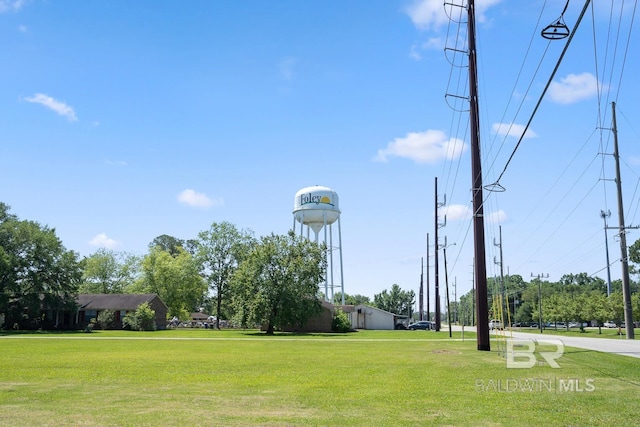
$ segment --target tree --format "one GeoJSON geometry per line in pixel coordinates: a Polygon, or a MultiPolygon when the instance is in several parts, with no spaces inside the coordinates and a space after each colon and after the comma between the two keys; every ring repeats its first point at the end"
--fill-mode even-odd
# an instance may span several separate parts
{"type": "Polygon", "coordinates": [[[621,325],[624,319],[624,310],[623,295],[621,291],[617,291],[610,294],[607,299],[607,312],[609,319],[615,322],[619,326],[621,325]]]}
{"type": "Polygon", "coordinates": [[[593,277],[584,272],[577,274],[566,274],[561,277],[559,283],[563,289],[563,290],[571,292],[585,292],[595,290],[605,293],[606,291],[606,282],[602,279],[598,277],[593,277]]]}
{"type": "MultiPolygon", "coordinates": [[[[366,304],[370,303],[369,297],[358,294],[354,295],[350,295],[345,293],[344,297],[345,301],[345,305],[353,305],[366,304]]],[[[342,300],[342,292],[336,292],[334,296],[334,300],[336,304],[341,304],[342,300]]]]}
{"type": "MultiPolygon", "coordinates": [[[[459,310],[458,314],[459,318],[463,325],[473,325],[475,320],[475,315],[474,311],[475,305],[475,295],[474,290],[470,290],[467,294],[461,296],[459,303],[459,310]]],[[[430,316],[427,318],[430,319],[430,316]]]]}
{"type": "Polygon", "coordinates": [[[155,316],[155,311],[151,308],[147,302],[145,302],[137,307],[136,311],[127,313],[123,319],[123,326],[128,327],[132,330],[144,331],[156,329],[155,316]]]}
{"type": "Polygon", "coordinates": [[[266,325],[266,333],[272,335],[275,329],[287,326],[302,326],[307,320],[320,312],[321,304],[318,298],[319,284],[323,282],[326,265],[326,248],[291,232],[286,235],[272,235],[261,238],[238,267],[233,276],[234,296],[233,302],[236,309],[236,317],[243,326],[257,323],[266,325]]]}
{"type": "Polygon", "coordinates": [[[227,296],[232,275],[255,241],[252,231],[246,230],[239,230],[230,222],[212,223],[209,230],[200,232],[197,257],[201,272],[213,293],[216,299],[215,307],[216,321],[216,329],[220,328],[220,322],[223,312],[223,304],[227,303],[227,296]]]}
{"type": "Polygon", "coordinates": [[[46,326],[57,326],[56,319],[48,317],[48,313],[73,310],[75,306],[75,297],[81,276],[81,270],[77,254],[64,248],[54,229],[41,225],[36,222],[20,220],[15,216],[8,213],[9,207],[0,203],[0,312],[5,314],[5,324],[12,325],[16,324],[22,328],[36,328],[46,326]]]}
{"type": "Polygon", "coordinates": [[[185,245],[185,241],[169,235],[165,234],[155,237],[149,245],[149,249],[151,250],[155,248],[168,252],[173,256],[177,255],[179,253],[179,249],[181,248],[186,250],[185,245]]]}
{"type": "Polygon", "coordinates": [[[593,291],[587,295],[586,302],[582,308],[583,319],[587,321],[594,320],[598,322],[599,332],[601,335],[601,325],[609,319],[607,308],[607,296],[601,292],[593,291]]]}
{"type": "Polygon", "coordinates": [[[393,313],[411,316],[411,311],[415,301],[415,295],[414,291],[403,291],[398,284],[393,284],[389,293],[386,289],[381,293],[374,295],[374,306],[383,310],[393,313]]]}
{"type": "Polygon", "coordinates": [[[199,267],[195,259],[181,247],[177,248],[175,255],[158,247],[153,247],[148,255],[142,259],[142,279],[137,285],[137,291],[144,293],[157,293],[169,309],[167,314],[171,317],[175,316],[181,319],[187,319],[192,312],[201,304],[207,291],[207,284],[199,273],[199,267]]]}
{"type": "Polygon", "coordinates": [[[139,271],[139,257],[125,252],[117,252],[104,248],[100,248],[94,253],[83,260],[84,271],[83,274],[83,282],[79,288],[79,293],[121,293],[126,292],[127,288],[133,284],[139,271]]]}

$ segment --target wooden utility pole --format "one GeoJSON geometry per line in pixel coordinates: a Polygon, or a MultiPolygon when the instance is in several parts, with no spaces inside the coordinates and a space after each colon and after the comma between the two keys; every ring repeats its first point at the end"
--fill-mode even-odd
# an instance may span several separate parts
{"type": "Polygon", "coordinates": [[[420,278],[419,299],[419,319],[420,321],[424,320],[423,316],[424,310],[424,297],[423,278],[424,272],[423,259],[421,256],[421,271],[420,278]]]}
{"type": "Polygon", "coordinates": [[[472,165],[473,224],[474,232],[474,257],[476,288],[477,325],[477,349],[481,351],[490,351],[490,343],[488,319],[488,303],[486,269],[483,202],[483,187],[480,148],[480,137],[477,77],[477,65],[475,35],[475,0],[468,0],[468,29],[470,108],[470,138],[472,165]]]}
{"type": "Polygon", "coordinates": [[[426,268],[426,305],[427,319],[425,320],[431,320],[430,313],[430,296],[429,269],[429,235],[427,232],[427,245],[426,268]]]}
{"type": "Polygon", "coordinates": [[[616,168],[617,199],[618,205],[619,233],[619,237],[621,253],[622,273],[622,284],[626,330],[626,339],[634,339],[634,328],[631,297],[629,279],[628,256],[626,237],[626,229],[624,220],[624,216],[619,156],[617,130],[615,106],[615,102],[612,102],[612,129],[614,140],[614,156],[616,168]]]}
{"type": "Polygon", "coordinates": [[[438,266],[439,262],[438,257],[438,230],[439,226],[438,219],[438,211],[439,207],[438,198],[437,177],[435,177],[435,195],[434,199],[435,203],[435,247],[434,251],[435,257],[434,268],[435,290],[435,331],[440,331],[441,326],[440,309],[439,280],[439,271],[438,266]]]}

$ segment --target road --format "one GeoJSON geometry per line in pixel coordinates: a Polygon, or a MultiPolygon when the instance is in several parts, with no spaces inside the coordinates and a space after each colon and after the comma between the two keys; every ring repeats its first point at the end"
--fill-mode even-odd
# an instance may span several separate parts
{"type": "MultiPolygon", "coordinates": [[[[575,336],[561,336],[549,333],[545,334],[541,333],[513,331],[504,331],[506,337],[536,340],[541,339],[558,339],[566,346],[622,355],[632,357],[640,358],[640,340],[628,340],[624,337],[615,339],[605,338],[573,337],[575,336]]],[[[466,326],[464,331],[475,331],[475,327],[466,326]]],[[[452,330],[456,330],[461,331],[461,326],[452,326],[452,330]]],[[[447,330],[448,325],[442,325],[441,330],[447,330]]]]}

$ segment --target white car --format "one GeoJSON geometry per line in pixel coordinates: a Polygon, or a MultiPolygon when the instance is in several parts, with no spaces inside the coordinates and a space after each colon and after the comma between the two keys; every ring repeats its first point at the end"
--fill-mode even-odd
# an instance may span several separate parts
{"type": "Polygon", "coordinates": [[[489,321],[489,329],[492,330],[496,329],[503,330],[504,328],[502,322],[499,320],[494,320],[496,319],[489,321]]]}
{"type": "Polygon", "coordinates": [[[614,322],[610,321],[603,323],[603,325],[604,327],[609,328],[616,328],[617,326],[614,322]]]}

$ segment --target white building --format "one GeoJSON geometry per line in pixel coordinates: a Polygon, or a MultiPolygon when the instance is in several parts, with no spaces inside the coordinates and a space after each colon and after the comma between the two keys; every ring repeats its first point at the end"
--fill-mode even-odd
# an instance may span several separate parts
{"type": "Polygon", "coordinates": [[[353,306],[343,306],[343,311],[348,315],[353,329],[384,330],[403,329],[407,326],[408,316],[399,315],[374,307],[364,304],[360,304],[353,306]]]}

